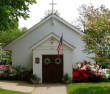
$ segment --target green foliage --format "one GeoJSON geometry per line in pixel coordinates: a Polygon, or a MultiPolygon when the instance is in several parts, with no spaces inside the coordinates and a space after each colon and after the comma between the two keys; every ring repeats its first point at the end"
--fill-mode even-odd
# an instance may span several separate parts
{"type": "Polygon", "coordinates": [[[32,70],[28,70],[25,68],[21,66],[11,66],[9,67],[8,76],[8,80],[16,80],[25,81],[29,81],[29,79],[32,73],[32,70]]]}
{"type": "Polygon", "coordinates": [[[39,83],[40,79],[39,77],[33,74],[32,74],[30,78],[30,81],[33,83],[39,83]]]}
{"type": "Polygon", "coordinates": [[[68,84],[68,83],[72,83],[72,77],[71,77],[66,73],[63,78],[63,80],[62,78],[63,83],[68,84]]]}
{"type": "Polygon", "coordinates": [[[99,8],[95,8],[92,6],[83,6],[82,9],[83,11],[81,15],[82,15],[82,17],[81,21],[84,27],[85,36],[84,34],[83,39],[84,40],[86,44],[85,47],[86,48],[85,51],[87,51],[89,53],[93,53],[95,54],[95,58],[93,58],[97,61],[95,62],[99,62],[110,63],[110,19],[109,21],[110,17],[110,10],[106,8],[103,6],[102,6],[99,8]]]}
{"type": "Polygon", "coordinates": [[[97,60],[97,63],[95,64],[97,64],[103,68],[103,69],[108,68],[108,63],[106,62],[101,61],[97,60]]]}
{"type": "Polygon", "coordinates": [[[0,94],[30,94],[28,93],[21,92],[8,90],[2,89],[0,89],[0,94]]]}
{"type": "Polygon", "coordinates": [[[24,33],[27,29],[25,27],[21,29],[22,30],[15,28],[12,30],[12,29],[7,31],[1,32],[0,33],[0,59],[2,62],[6,62],[7,64],[11,64],[12,60],[11,62],[11,52],[7,51],[4,50],[3,47],[8,44],[15,39],[24,33]]]}
{"type": "Polygon", "coordinates": [[[21,35],[28,29],[24,27],[25,28],[20,29],[22,30],[15,28],[7,31],[1,32],[0,33],[0,43],[2,43],[2,46],[9,44],[10,42],[14,40],[21,35]]]}
{"type": "Polygon", "coordinates": [[[102,73],[103,77],[102,81],[105,82],[110,82],[110,69],[103,69],[103,75],[102,73]]]}
{"type": "Polygon", "coordinates": [[[110,82],[106,82],[102,83],[75,83],[67,85],[67,90],[68,94],[109,94],[110,92],[110,82]]]}
{"type": "Polygon", "coordinates": [[[0,80],[14,80],[25,81],[29,81],[30,79],[31,74],[32,76],[32,70],[28,70],[25,68],[20,66],[16,66],[12,67],[14,66],[9,66],[9,67],[1,69],[0,72],[0,80]]]}
{"type": "Polygon", "coordinates": [[[12,60],[11,62],[11,53],[8,51],[3,50],[1,44],[0,47],[0,61],[6,63],[7,64],[11,64],[12,60]]]}
{"type": "Polygon", "coordinates": [[[110,77],[108,78],[105,77],[105,79],[104,77],[102,81],[105,82],[110,82],[110,77]]]}
{"type": "Polygon", "coordinates": [[[29,17],[29,13],[28,15],[29,9],[29,5],[33,5],[32,4],[36,3],[36,0],[0,0],[0,31],[3,31],[15,28],[16,27],[18,27],[18,18],[20,18],[21,17],[25,19],[29,17]]]}

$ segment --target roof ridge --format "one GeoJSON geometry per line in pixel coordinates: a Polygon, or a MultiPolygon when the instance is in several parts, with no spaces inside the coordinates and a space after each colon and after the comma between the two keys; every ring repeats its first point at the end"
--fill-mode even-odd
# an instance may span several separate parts
{"type": "Polygon", "coordinates": [[[58,20],[67,26],[75,31],[81,35],[85,33],[81,32],[76,28],[74,27],[76,26],[74,26],[59,16],[55,14],[52,14],[48,16],[40,21],[32,27],[29,29],[19,37],[18,38],[14,40],[3,48],[6,49],[9,47],[18,40],[21,39],[31,32],[33,31],[41,25],[47,21],[51,18],[53,17],[54,18],[57,20],[58,20]]]}

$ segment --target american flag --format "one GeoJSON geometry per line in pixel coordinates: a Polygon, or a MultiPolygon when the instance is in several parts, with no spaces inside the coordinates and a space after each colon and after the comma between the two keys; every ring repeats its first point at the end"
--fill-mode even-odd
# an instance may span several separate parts
{"type": "Polygon", "coordinates": [[[63,33],[60,39],[59,44],[57,49],[58,53],[58,56],[60,56],[60,52],[62,47],[63,39],[63,33]]]}

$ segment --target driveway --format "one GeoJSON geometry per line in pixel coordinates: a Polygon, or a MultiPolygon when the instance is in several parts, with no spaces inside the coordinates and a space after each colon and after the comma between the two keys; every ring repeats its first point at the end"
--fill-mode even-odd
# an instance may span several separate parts
{"type": "Polygon", "coordinates": [[[41,84],[37,85],[29,84],[25,82],[19,81],[0,81],[0,88],[1,88],[9,90],[17,91],[26,92],[32,94],[67,94],[66,87],[65,85],[59,84],[41,84]]]}

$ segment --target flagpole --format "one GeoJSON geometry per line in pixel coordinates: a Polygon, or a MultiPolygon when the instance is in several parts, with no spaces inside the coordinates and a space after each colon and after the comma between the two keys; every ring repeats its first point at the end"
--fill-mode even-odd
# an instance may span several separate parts
{"type": "Polygon", "coordinates": [[[63,36],[63,31],[62,34],[63,38],[62,39],[62,57],[63,55],[63,40],[64,36],[63,36]]]}
{"type": "Polygon", "coordinates": [[[57,49],[58,53],[58,57],[60,57],[60,55],[63,55],[63,32],[62,35],[60,38],[60,39],[57,49]]]}

